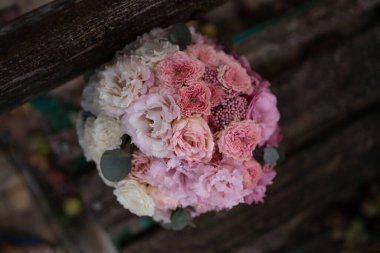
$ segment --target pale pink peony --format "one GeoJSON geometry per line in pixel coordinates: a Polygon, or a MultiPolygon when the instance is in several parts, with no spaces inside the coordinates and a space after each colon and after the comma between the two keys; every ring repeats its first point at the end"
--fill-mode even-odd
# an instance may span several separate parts
{"type": "Polygon", "coordinates": [[[203,76],[205,69],[204,64],[200,61],[196,59],[190,57],[183,52],[176,52],[163,60],[157,64],[156,69],[156,76],[158,80],[159,84],[170,87],[177,87],[185,84],[199,79],[203,76]]]}
{"type": "Polygon", "coordinates": [[[253,160],[248,160],[250,161],[244,162],[243,166],[244,180],[243,178],[244,187],[247,189],[253,190],[253,189],[257,184],[262,175],[262,170],[261,166],[257,161],[253,160]]]}
{"type": "Polygon", "coordinates": [[[171,193],[171,198],[174,198],[178,203],[181,207],[192,206],[198,202],[198,198],[194,190],[194,184],[198,181],[199,175],[199,170],[195,166],[198,164],[189,162],[185,160],[176,157],[169,159],[152,159],[150,171],[149,184],[156,187],[161,191],[171,193]]]}
{"type": "Polygon", "coordinates": [[[268,186],[272,184],[273,184],[273,179],[274,179],[276,175],[276,171],[273,170],[273,166],[269,165],[267,165],[263,168],[261,177],[259,180],[257,184],[253,189],[252,193],[245,197],[245,202],[248,204],[252,204],[253,202],[258,203],[263,202],[266,193],[267,187],[268,186]]]}
{"type": "Polygon", "coordinates": [[[206,115],[206,116],[210,115],[211,104],[210,101],[211,97],[211,93],[209,87],[202,81],[191,82],[188,86],[181,87],[179,91],[180,98],[178,103],[181,110],[181,116],[187,117],[193,115],[206,115]]]}
{"type": "Polygon", "coordinates": [[[172,121],[180,117],[180,109],[176,103],[176,98],[172,91],[168,89],[162,88],[153,93],[140,97],[140,99],[128,107],[125,114],[122,119],[123,131],[130,136],[133,143],[145,154],[149,156],[161,157],[170,157],[172,153],[168,146],[168,139],[172,136],[171,125],[172,121]]]}
{"type": "Polygon", "coordinates": [[[203,172],[200,176],[195,188],[196,192],[200,199],[200,202],[209,206],[209,210],[219,210],[232,208],[232,207],[244,202],[244,197],[248,195],[251,191],[244,188],[243,181],[243,177],[244,177],[241,166],[232,161],[223,161],[216,166],[204,165],[203,172]]]}
{"type": "Polygon", "coordinates": [[[192,117],[188,118],[184,118],[174,122],[172,127],[173,134],[170,140],[170,142],[175,154],[180,158],[185,159],[191,161],[198,161],[207,162],[211,160],[214,146],[213,136],[209,127],[207,123],[203,118],[199,117],[192,117]]]}
{"type": "Polygon", "coordinates": [[[147,175],[149,174],[150,164],[150,158],[144,154],[140,151],[137,151],[133,153],[132,166],[130,173],[128,175],[129,178],[134,180],[140,183],[147,183],[147,175]]]}
{"type": "Polygon", "coordinates": [[[217,52],[213,46],[205,44],[195,44],[190,46],[189,46],[186,51],[191,56],[197,59],[198,59],[204,63],[208,66],[212,66],[215,67],[219,65],[219,60],[217,52]]]}
{"type": "Polygon", "coordinates": [[[219,133],[219,139],[217,143],[218,145],[219,151],[223,153],[227,157],[241,161],[246,161],[250,160],[253,151],[256,147],[260,140],[261,133],[260,132],[260,128],[254,121],[250,120],[243,120],[245,121],[235,122],[231,123],[231,124],[219,133]]]}
{"type": "Polygon", "coordinates": [[[218,76],[217,76],[219,81],[225,88],[234,90],[234,91],[243,93],[248,95],[252,93],[253,91],[253,85],[252,85],[250,76],[248,75],[246,70],[238,63],[231,62],[220,66],[218,69],[218,76]]]}
{"type": "Polygon", "coordinates": [[[154,76],[149,67],[141,63],[136,57],[122,56],[117,59],[115,64],[111,66],[106,66],[105,70],[101,71],[98,76],[99,80],[98,90],[99,96],[99,103],[101,107],[109,116],[118,117],[123,115],[127,107],[140,96],[147,93],[150,87],[153,86],[154,76]]]}
{"type": "Polygon", "coordinates": [[[257,94],[255,96],[250,103],[248,108],[247,115],[247,119],[253,120],[260,126],[261,132],[261,140],[259,145],[264,145],[269,139],[271,137],[278,126],[278,123],[280,116],[279,112],[277,108],[277,101],[276,97],[272,94],[268,88],[262,90],[257,94]]]}

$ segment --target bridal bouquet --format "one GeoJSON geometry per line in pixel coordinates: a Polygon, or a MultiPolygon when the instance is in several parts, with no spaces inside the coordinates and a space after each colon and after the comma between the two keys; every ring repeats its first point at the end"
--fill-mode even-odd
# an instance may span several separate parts
{"type": "Polygon", "coordinates": [[[278,123],[280,117],[276,104],[276,98],[270,90],[269,83],[253,72],[245,58],[225,53],[222,46],[182,24],[178,24],[166,29],[154,29],[140,37],[117,54],[113,61],[99,69],[89,80],[84,90],[81,103],[83,110],[78,117],[77,128],[80,143],[87,159],[95,161],[101,177],[106,184],[115,188],[114,193],[122,206],[139,216],[151,216],[162,223],[178,228],[189,222],[190,218],[209,211],[219,211],[229,209],[241,203],[253,204],[263,201],[267,185],[271,184],[276,174],[273,169],[279,156],[276,150],[281,139],[278,123]]]}

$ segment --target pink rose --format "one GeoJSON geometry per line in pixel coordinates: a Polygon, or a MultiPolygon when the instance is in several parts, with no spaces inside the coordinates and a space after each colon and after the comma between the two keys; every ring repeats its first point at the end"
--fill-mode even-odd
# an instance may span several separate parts
{"type": "Polygon", "coordinates": [[[262,174],[262,170],[261,166],[257,161],[253,160],[249,160],[249,161],[243,163],[244,167],[243,169],[244,177],[243,179],[244,187],[247,189],[253,190],[254,186],[256,186],[262,174]]]}
{"type": "Polygon", "coordinates": [[[267,186],[273,184],[273,180],[276,176],[276,172],[274,171],[272,166],[265,165],[262,171],[262,173],[261,177],[259,180],[257,184],[253,189],[253,190],[249,195],[245,197],[245,203],[250,204],[254,203],[252,202],[258,203],[263,202],[267,188],[267,186]]]}
{"type": "Polygon", "coordinates": [[[207,87],[209,87],[211,94],[211,100],[210,98],[211,106],[213,107],[218,106],[222,101],[225,94],[223,90],[219,86],[212,84],[211,84],[207,87]]]}
{"type": "Polygon", "coordinates": [[[219,62],[219,61],[216,50],[213,46],[205,44],[194,44],[196,45],[192,45],[187,48],[187,53],[197,59],[198,59],[204,63],[209,66],[214,66],[214,67],[218,66],[219,62]]]}
{"type": "Polygon", "coordinates": [[[260,138],[261,134],[260,128],[254,121],[250,120],[243,120],[245,121],[235,122],[231,123],[231,124],[219,133],[219,139],[217,143],[220,151],[221,152],[228,157],[241,161],[246,161],[250,160],[252,155],[252,151],[256,148],[256,145],[260,142],[260,138]]]}
{"type": "Polygon", "coordinates": [[[147,176],[149,172],[150,166],[150,158],[144,154],[140,151],[137,151],[133,153],[132,166],[130,173],[128,174],[128,178],[132,179],[138,182],[143,184],[147,182],[147,176]]]}
{"type": "Polygon", "coordinates": [[[247,119],[255,121],[260,127],[261,131],[261,140],[259,144],[260,146],[264,145],[273,134],[278,126],[278,122],[280,118],[279,112],[277,108],[277,101],[276,97],[272,94],[268,88],[266,88],[254,96],[252,100],[249,105],[247,113],[247,119]]]}
{"type": "Polygon", "coordinates": [[[208,205],[210,210],[217,210],[228,209],[240,203],[244,203],[244,197],[248,195],[251,191],[244,188],[243,181],[243,175],[241,167],[235,163],[222,161],[222,162],[215,166],[211,166],[205,165],[197,183],[195,190],[200,199],[200,202],[208,205]]]}
{"type": "Polygon", "coordinates": [[[180,158],[185,159],[191,161],[201,161],[206,162],[210,161],[213,153],[214,145],[213,136],[209,127],[207,123],[203,118],[199,117],[191,117],[189,118],[184,118],[180,120],[176,121],[172,124],[172,128],[173,134],[170,141],[173,149],[176,155],[180,158]]]}
{"type": "Polygon", "coordinates": [[[217,77],[219,81],[225,88],[234,90],[234,91],[243,93],[248,95],[252,93],[253,92],[253,88],[250,77],[247,73],[247,72],[239,63],[235,62],[231,62],[224,65],[221,65],[218,69],[218,75],[217,77]]]}
{"type": "Polygon", "coordinates": [[[171,87],[177,87],[185,84],[199,79],[203,76],[205,69],[204,65],[201,61],[192,58],[183,52],[176,52],[163,60],[157,64],[156,69],[157,77],[159,84],[171,87]]]}
{"type": "Polygon", "coordinates": [[[198,81],[191,83],[187,86],[180,88],[179,92],[180,98],[178,103],[181,110],[181,115],[185,117],[190,116],[194,114],[210,115],[211,104],[210,102],[211,94],[210,90],[206,84],[202,81],[198,81]]]}

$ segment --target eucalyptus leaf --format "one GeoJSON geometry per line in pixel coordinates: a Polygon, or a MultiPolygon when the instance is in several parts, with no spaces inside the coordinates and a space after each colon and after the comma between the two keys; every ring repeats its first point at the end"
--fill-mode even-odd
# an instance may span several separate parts
{"type": "Polygon", "coordinates": [[[187,226],[191,224],[192,224],[192,218],[190,212],[190,210],[186,209],[176,209],[172,214],[170,223],[163,223],[162,225],[164,228],[173,230],[178,231],[183,229],[187,226]]]}
{"type": "Polygon", "coordinates": [[[123,179],[127,176],[131,169],[131,155],[125,151],[118,149],[113,150],[109,150],[104,152],[102,156],[100,161],[100,165],[101,171],[103,175],[107,180],[115,182],[119,181],[123,179]]]}
{"type": "Polygon", "coordinates": [[[178,23],[174,25],[173,25],[169,33],[169,34],[168,38],[171,43],[176,44],[180,47],[180,50],[184,50],[191,42],[191,35],[190,31],[186,25],[182,23],[178,23]]]}
{"type": "Polygon", "coordinates": [[[278,149],[276,149],[272,147],[266,147],[264,150],[264,159],[265,163],[272,164],[276,163],[277,162],[279,158],[279,154],[277,150],[278,149]]]}

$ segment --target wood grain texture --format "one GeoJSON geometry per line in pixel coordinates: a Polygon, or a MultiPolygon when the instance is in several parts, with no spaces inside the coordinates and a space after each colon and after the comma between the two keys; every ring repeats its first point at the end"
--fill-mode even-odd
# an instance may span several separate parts
{"type": "Polygon", "coordinates": [[[269,190],[268,197],[264,205],[252,206],[240,206],[228,212],[212,213],[196,219],[197,229],[189,228],[179,232],[158,230],[125,247],[123,252],[131,253],[136,252],[251,252],[255,245],[255,240],[276,228],[311,211],[316,211],[330,201],[349,195],[358,185],[380,175],[378,160],[380,149],[380,136],[378,130],[380,126],[378,87],[379,78],[377,61],[380,30],[377,25],[350,41],[344,42],[337,50],[316,56],[303,62],[302,66],[285,73],[279,80],[287,80],[279,94],[280,99],[287,97],[286,104],[282,104],[279,108],[286,108],[287,112],[283,111],[283,125],[286,133],[290,133],[297,124],[301,124],[292,138],[303,135],[306,130],[310,131],[340,118],[340,123],[333,123],[315,138],[312,143],[298,152],[293,153],[279,169],[279,174],[275,183],[269,190]],[[291,117],[288,122],[287,117],[307,114],[309,111],[312,117],[324,119],[311,124],[294,123],[291,117]],[[317,86],[323,86],[314,99],[307,91],[317,86]],[[347,114],[354,116],[342,121],[341,116],[347,114]],[[310,83],[311,79],[322,80],[316,83],[310,83]],[[353,114],[352,108],[356,107],[359,111],[353,114]],[[335,124],[341,124],[338,129],[331,126],[335,124]],[[358,86],[357,90],[351,87],[358,86]]]}
{"type": "Polygon", "coordinates": [[[125,44],[134,40],[139,35],[157,26],[164,27],[174,23],[187,20],[193,15],[201,11],[205,11],[225,1],[223,0],[150,0],[139,1],[113,0],[58,0],[21,17],[10,24],[0,29],[0,112],[4,111],[29,100],[57,86],[70,79],[96,67],[111,59],[116,50],[121,49],[125,44]]]}

